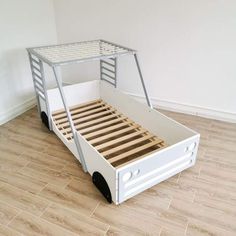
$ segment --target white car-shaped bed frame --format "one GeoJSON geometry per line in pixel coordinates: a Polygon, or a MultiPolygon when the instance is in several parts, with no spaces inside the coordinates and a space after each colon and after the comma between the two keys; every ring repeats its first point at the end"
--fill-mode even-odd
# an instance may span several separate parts
{"type": "Polygon", "coordinates": [[[104,40],[94,40],[82,42],[31,48],[27,48],[29,57],[39,113],[44,124],[55,133],[81,163],[84,171],[89,173],[92,177],[92,181],[108,201],[118,204],[184,170],[195,164],[200,135],[192,130],[184,126],[153,109],[146,90],[136,51],[104,40]],[[126,55],[130,55],[134,57],[147,102],[147,106],[139,102],[117,89],[117,58],[126,55]],[[85,62],[94,60],[100,60],[100,79],[71,85],[63,86],[58,68],[67,64],[85,62]],[[44,63],[48,64],[53,69],[57,85],[55,89],[48,89],[45,82],[44,63]]]}

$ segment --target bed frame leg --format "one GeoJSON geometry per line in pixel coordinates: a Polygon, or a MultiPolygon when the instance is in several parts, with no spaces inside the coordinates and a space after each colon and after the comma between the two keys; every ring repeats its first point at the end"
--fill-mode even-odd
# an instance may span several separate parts
{"type": "Polygon", "coordinates": [[[96,171],[97,172],[94,172],[92,176],[92,180],[94,184],[102,194],[104,196],[108,203],[112,203],[112,198],[110,190],[108,185],[105,179],[100,173],[96,171]]]}

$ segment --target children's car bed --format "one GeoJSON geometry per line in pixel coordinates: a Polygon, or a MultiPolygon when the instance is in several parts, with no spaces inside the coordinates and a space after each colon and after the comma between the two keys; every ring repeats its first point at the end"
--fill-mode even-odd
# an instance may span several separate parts
{"type": "Polygon", "coordinates": [[[145,86],[136,51],[104,40],[95,40],[68,44],[29,48],[28,51],[39,112],[42,120],[48,128],[54,132],[81,163],[84,171],[89,173],[92,177],[92,181],[108,201],[118,204],[195,164],[200,135],[186,127],[169,118],[152,108],[145,86]],[[129,55],[134,57],[144,92],[147,101],[147,105],[140,103],[121,91],[117,87],[117,58],[129,55]],[[95,60],[100,61],[100,79],[92,81],[63,86],[58,68],[67,64],[84,62],[95,60]],[[44,72],[44,63],[48,64],[53,69],[57,85],[54,89],[47,89],[44,72]]]}

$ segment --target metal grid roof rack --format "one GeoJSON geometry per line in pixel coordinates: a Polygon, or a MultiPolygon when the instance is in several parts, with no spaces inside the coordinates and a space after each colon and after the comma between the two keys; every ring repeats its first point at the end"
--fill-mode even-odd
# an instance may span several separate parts
{"type": "Polygon", "coordinates": [[[51,66],[64,65],[72,63],[78,63],[93,60],[97,60],[131,54],[135,54],[135,50],[128,48],[103,40],[93,40],[91,41],[87,41],[72,43],[56,45],[47,46],[31,48],[28,48],[28,52],[29,52],[35,56],[51,66]]]}

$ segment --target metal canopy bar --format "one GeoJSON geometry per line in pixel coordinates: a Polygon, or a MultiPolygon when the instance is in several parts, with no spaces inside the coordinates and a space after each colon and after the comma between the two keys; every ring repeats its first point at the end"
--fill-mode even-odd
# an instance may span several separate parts
{"type": "Polygon", "coordinates": [[[114,86],[116,86],[116,85],[115,81],[114,83],[105,78],[101,79],[103,80],[110,84],[114,86]]]}
{"type": "Polygon", "coordinates": [[[137,55],[135,52],[134,56],[137,67],[141,81],[142,85],[144,91],[148,106],[151,108],[153,108],[149,97],[146,89],[144,81],[141,70],[138,59],[137,55]]]}
{"type": "Polygon", "coordinates": [[[100,62],[100,79],[105,81],[111,84],[116,88],[117,86],[117,58],[113,58],[112,60],[113,62],[111,63],[107,61],[101,59],[100,62]]]}
{"type": "Polygon", "coordinates": [[[104,75],[111,79],[115,80],[115,78],[108,74],[104,72],[102,72],[102,75],[104,75]]]}
{"type": "Polygon", "coordinates": [[[62,85],[62,81],[60,80],[59,82],[59,78],[60,78],[58,74],[57,67],[53,66],[55,67],[52,67],[54,74],[57,85],[60,93],[64,108],[66,112],[67,116],[72,132],[75,144],[81,161],[82,166],[84,171],[87,172],[87,169],[82,150],[78,139],[77,132],[74,125],[70,111],[67,104],[65,95],[63,89],[62,85]]]}
{"type": "Polygon", "coordinates": [[[61,65],[65,65],[71,63],[79,63],[87,61],[118,57],[119,56],[134,54],[135,50],[125,47],[103,40],[94,40],[92,41],[87,41],[74,43],[57,45],[40,47],[33,48],[29,48],[28,51],[46,63],[52,66],[61,65]]]}
{"type": "Polygon", "coordinates": [[[102,69],[108,71],[113,74],[115,74],[115,71],[112,70],[108,68],[102,66],[102,69]]]}

